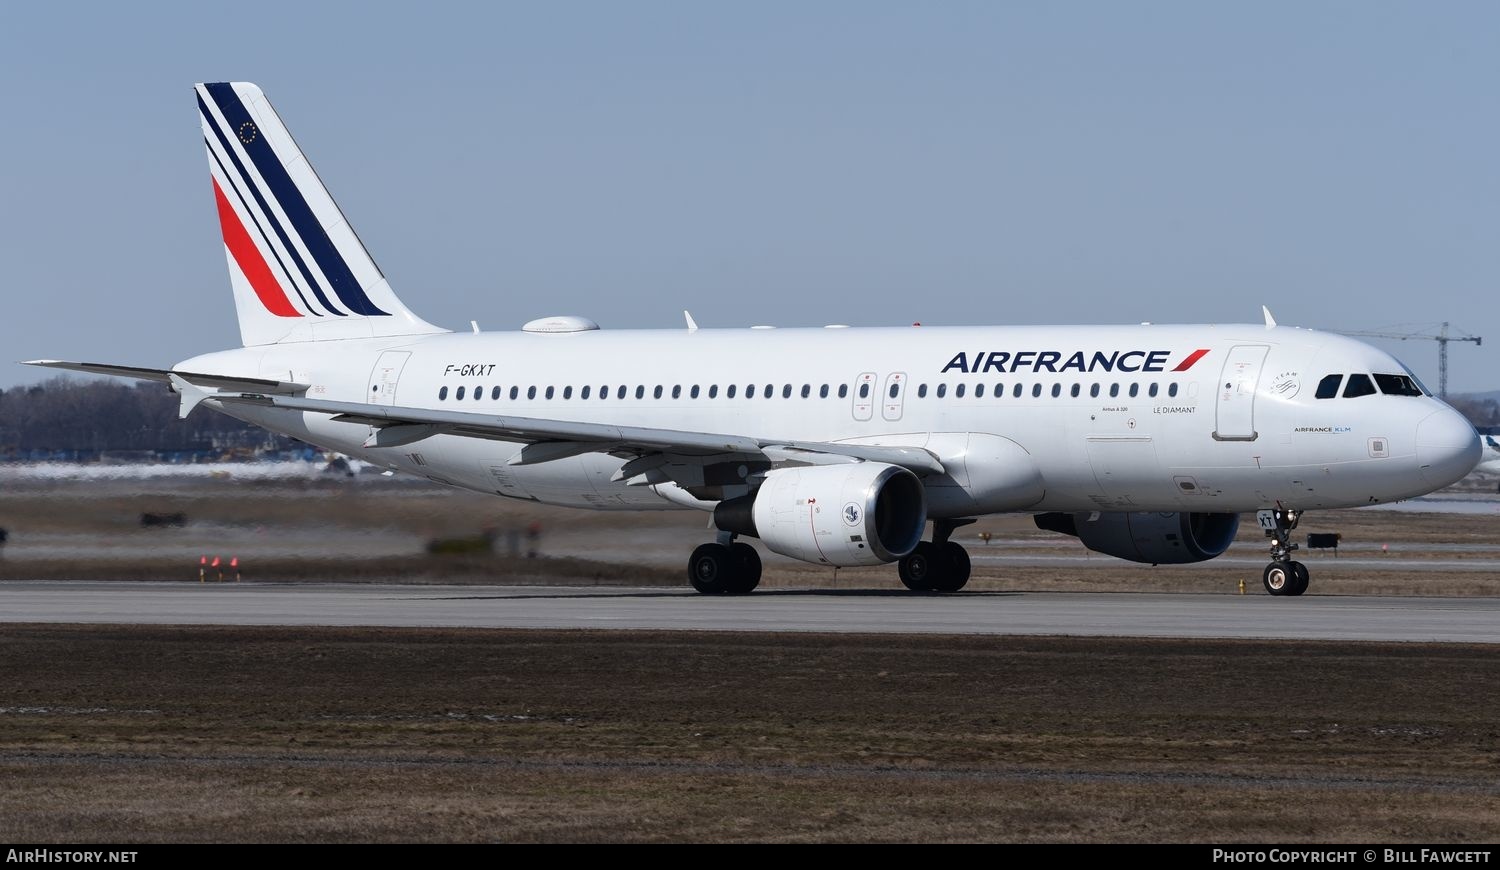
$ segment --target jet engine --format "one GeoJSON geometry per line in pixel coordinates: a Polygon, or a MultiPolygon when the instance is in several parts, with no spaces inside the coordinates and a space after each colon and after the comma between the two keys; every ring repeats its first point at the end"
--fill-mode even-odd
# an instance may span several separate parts
{"type": "Polygon", "coordinates": [[[1178,564],[1204,561],[1221,555],[1235,538],[1240,515],[1229,513],[1209,513],[1101,512],[1060,513],[1054,512],[1036,515],[1034,520],[1039,529],[1077,536],[1088,549],[1130,561],[1154,564],[1178,564]]]}
{"type": "Polygon", "coordinates": [[[920,540],[926,524],[926,503],[923,485],[912,472],[898,466],[869,462],[776,469],[768,472],[755,494],[721,502],[714,511],[715,524],[720,529],[758,537],[774,552],[812,563],[843,567],[868,566],[891,562],[909,554],[920,540]]]}

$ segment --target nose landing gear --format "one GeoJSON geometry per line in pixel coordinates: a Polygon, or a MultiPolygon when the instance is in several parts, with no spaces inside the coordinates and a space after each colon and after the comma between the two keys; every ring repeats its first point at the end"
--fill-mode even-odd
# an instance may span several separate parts
{"type": "Polygon", "coordinates": [[[1271,542],[1270,552],[1272,561],[1263,571],[1263,584],[1268,594],[1275,596],[1300,596],[1307,590],[1309,583],[1309,571],[1303,563],[1291,559],[1291,554],[1300,547],[1291,540],[1291,533],[1297,526],[1301,512],[1290,509],[1277,508],[1273,510],[1258,511],[1257,519],[1271,542]]]}

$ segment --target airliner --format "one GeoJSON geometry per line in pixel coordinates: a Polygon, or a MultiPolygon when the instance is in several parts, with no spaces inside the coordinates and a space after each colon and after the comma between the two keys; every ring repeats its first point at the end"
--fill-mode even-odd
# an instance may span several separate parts
{"type": "Polygon", "coordinates": [[[1202,562],[1226,552],[1243,514],[1254,513],[1270,544],[1262,585],[1272,595],[1300,596],[1309,583],[1292,534],[1303,511],[1396,502],[1447,486],[1470,473],[1482,452],[1476,430],[1391,355],[1345,336],[1279,325],[1265,308],[1260,323],[1232,325],[697,328],[609,331],[583,316],[547,316],[510,332],[452,331],[427,323],[400,300],[260,89],[250,83],[207,83],[194,90],[243,346],[193,357],[167,370],[47,359],[33,365],[164,382],[179,395],[183,417],[200,405],[385,468],[500,497],[598,510],[698,509],[709,516],[715,539],[693,549],[686,569],[691,586],[706,594],[748,594],[761,580],[761,561],[751,537],[773,552],[817,565],[843,567],[896,563],[901,582],[913,591],[956,592],[970,579],[970,559],[953,534],[982,515],[1029,512],[1039,528],[1077,537],[1090,550],[1150,565],[1202,562]]]}

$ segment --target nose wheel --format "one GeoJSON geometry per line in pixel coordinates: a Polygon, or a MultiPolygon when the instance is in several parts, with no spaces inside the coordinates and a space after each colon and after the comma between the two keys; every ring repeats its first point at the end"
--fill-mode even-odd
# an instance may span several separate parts
{"type": "Polygon", "coordinates": [[[1268,594],[1275,596],[1301,596],[1309,587],[1309,572],[1304,564],[1291,558],[1292,554],[1299,546],[1291,540],[1291,533],[1296,527],[1300,518],[1300,511],[1279,508],[1257,512],[1257,518],[1271,543],[1270,550],[1272,561],[1263,571],[1263,584],[1268,594]]]}

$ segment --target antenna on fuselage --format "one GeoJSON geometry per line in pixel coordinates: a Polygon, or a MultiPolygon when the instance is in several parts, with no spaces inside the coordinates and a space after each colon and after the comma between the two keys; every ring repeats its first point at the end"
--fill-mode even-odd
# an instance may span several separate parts
{"type": "Polygon", "coordinates": [[[1265,328],[1271,329],[1277,326],[1276,322],[1268,307],[1263,304],[1262,308],[1265,324],[1265,328]]]}
{"type": "Polygon", "coordinates": [[[694,319],[688,310],[684,310],[683,313],[685,318],[687,330],[691,332],[697,331],[699,328],[694,319]]]}

